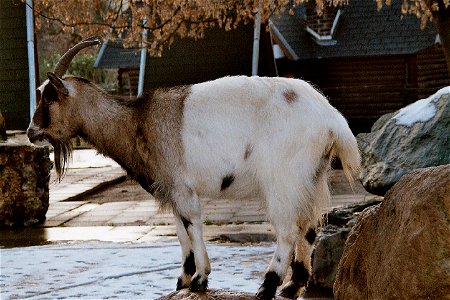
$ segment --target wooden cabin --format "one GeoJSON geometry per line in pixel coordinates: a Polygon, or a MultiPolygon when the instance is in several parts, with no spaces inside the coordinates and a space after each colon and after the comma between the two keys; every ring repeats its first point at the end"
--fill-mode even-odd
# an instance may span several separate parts
{"type": "Polygon", "coordinates": [[[314,7],[303,5],[297,8],[295,16],[285,15],[272,19],[271,30],[275,43],[283,50],[284,58],[276,60],[280,76],[290,76],[302,78],[313,83],[329,98],[331,103],[340,110],[349,121],[354,132],[367,132],[375,120],[385,113],[393,112],[406,105],[434,93],[437,89],[450,84],[447,68],[443,52],[437,38],[437,34],[432,24],[421,30],[419,20],[414,16],[402,16],[400,8],[401,0],[393,0],[391,7],[383,7],[381,11],[377,11],[375,2],[371,0],[350,1],[348,5],[335,8],[328,8],[321,17],[316,14],[314,7]]]}

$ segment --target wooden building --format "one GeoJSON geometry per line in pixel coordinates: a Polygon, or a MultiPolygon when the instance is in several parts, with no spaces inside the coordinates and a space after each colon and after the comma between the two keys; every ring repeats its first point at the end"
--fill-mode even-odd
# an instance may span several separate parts
{"type": "Polygon", "coordinates": [[[443,51],[437,41],[437,35],[432,24],[421,30],[419,20],[414,16],[402,16],[400,8],[401,0],[392,0],[392,7],[383,7],[382,11],[377,11],[375,2],[371,0],[350,1],[348,5],[333,9],[327,9],[322,16],[317,16],[313,8],[301,5],[294,16],[285,15],[272,20],[271,29],[275,41],[283,51],[285,57],[277,61],[280,76],[290,76],[302,78],[313,83],[329,98],[331,103],[340,110],[349,121],[354,132],[367,132],[375,120],[383,114],[394,111],[417,100],[428,96],[440,88],[450,84],[443,51]]]}
{"type": "Polygon", "coordinates": [[[102,46],[96,60],[94,67],[98,68],[117,69],[118,71],[117,77],[118,83],[118,89],[117,93],[123,95],[136,95],[137,93],[139,73],[139,67],[141,55],[139,49],[128,48],[126,49],[122,47],[122,43],[119,41],[114,42],[110,41],[106,41],[102,46]]]}
{"type": "Polygon", "coordinates": [[[30,120],[29,87],[28,62],[27,45],[26,16],[25,3],[18,1],[4,0],[0,0],[0,110],[4,117],[7,130],[22,130],[27,128],[30,120]]]}

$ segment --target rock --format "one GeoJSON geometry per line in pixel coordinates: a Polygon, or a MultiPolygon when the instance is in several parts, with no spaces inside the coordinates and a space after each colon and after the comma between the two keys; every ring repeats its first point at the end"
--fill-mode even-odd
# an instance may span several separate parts
{"type": "Polygon", "coordinates": [[[334,287],[334,295],[336,299],[450,299],[450,165],[443,165],[414,171],[402,178],[386,195],[382,203],[364,210],[351,231],[345,245],[344,252],[338,270],[334,287]]]}
{"type": "Polygon", "coordinates": [[[321,229],[316,239],[315,246],[312,256],[312,284],[317,288],[332,290],[339,262],[344,249],[344,245],[351,228],[355,223],[357,218],[364,209],[371,206],[381,203],[381,197],[369,201],[355,204],[342,208],[336,208],[327,214],[326,223],[321,229]]]}
{"type": "Polygon", "coordinates": [[[252,243],[271,242],[275,242],[276,240],[276,236],[272,233],[250,232],[238,232],[236,233],[226,233],[220,234],[217,240],[223,242],[240,243],[244,244],[245,243],[252,243]]]}
{"type": "MultiPolygon", "coordinates": [[[[156,300],[256,300],[255,294],[243,292],[233,291],[218,290],[212,289],[207,291],[203,293],[198,293],[190,292],[187,288],[179,291],[173,292],[168,295],[160,297],[156,300]]],[[[274,299],[282,300],[287,298],[281,297],[275,297],[274,299]]]]}
{"type": "Polygon", "coordinates": [[[357,138],[362,157],[362,168],[361,177],[364,188],[371,193],[379,195],[384,195],[401,177],[409,172],[419,168],[442,165],[450,163],[450,141],[449,137],[450,119],[450,87],[446,87],[426,99],[419,100],[395,113],[382,116],[374,125],[370,133],[359,134],[357,138]]]}
{"type": "Polygon", "coordinates": [[[44,222],[49,203],[49,181],[51,165],[48,148],[39,148],[29,145],[19,144],[12,142],[4,142],[0,144],[0,227],[21,226],[27,226],[44,222]]]}
{"type": "Polygon", "coordinates": [[[7,139],[6,128],[5,121],[0,111],[0,141],[6,141],[7,139]]]}
{"type": "Polygon", "coordinates": [[[327,225],[322,231],[316,243],[316,246],[313,252],[312,259],[312,284],[317,287],[328,289],[332,289],[335,280],[338,264],[343,252],[345,242],[349,232],[350,232],[350,228],[344,227],[339,227],[332,225],[327,225]]]}

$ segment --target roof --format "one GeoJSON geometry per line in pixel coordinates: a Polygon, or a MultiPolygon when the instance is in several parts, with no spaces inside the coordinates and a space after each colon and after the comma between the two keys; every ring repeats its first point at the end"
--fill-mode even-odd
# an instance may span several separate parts
{"type": "Polygon", "coordinates": [[[341,8],[341,16],[333,39],[337,42],[333,45],[321,46],[317,44],[311,34],[306,31],[306,6],[300,5],[297,9],[295,15],[285,14],[271,20],[271,29],[274,36],[284,49],[289,57],[295,60],[302,59],[339,57],[354,57],[394,55],[402,55],[415,53],[430,46],[435,43],[437,34],[433,25],[429,24],[423,31],[420,27],[420,20],[411,15],[402,16],[400,6],[402,0],[393,0],[390,7],[385,6],[378,12],[374,0],[356,0],[341,8]]]}
{"type": "Polygon", "coordinates": [[[140,61],[140,55],[141,50],[134,48],[123,48],[121,41],[108,41],[105,43],[103,43],[93,67],[100,68],[135,68],[139,67],[140,61]]]}

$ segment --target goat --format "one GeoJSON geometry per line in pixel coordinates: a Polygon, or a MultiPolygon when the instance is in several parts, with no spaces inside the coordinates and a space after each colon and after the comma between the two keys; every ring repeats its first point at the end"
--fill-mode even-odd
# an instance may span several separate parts
{"type": "Polygon", "coordinates": [[[111,95],[87,80],[79,77],[63,76],[71,59],[83,48],[100,43],[98,38],[89,38],[68,50],[58,63],[54,73],[48,73],[48,79],[37,90],[38,105],[27,132],[30,142],[42,145],[53,145],[55,153],[55,166],[58,176],[62,176],[71,149],[70,138],[80,135],[90,143],[102,154],[115,160],[147,191],[160,201],[161,206],[172,209],[176,222],[176,231],[182,250],[182,271],[177,283],[177,289],[188,288],[192,291],[206,291],[211,268],[202,234],[202,224],[199,197],[230,198],[244,199],[250,195],[259,195],[264,201],[268,217],[276,232],[277,246],[261,286],[256,295],[258,299],[272,299],[291,266],[292,274],[281,291],[282,296],[295,299],[306,286],[311,273],[310,258],[316,227],[330,198],[327,175],[332,159],[338,157],[349,182],[360,167],[360,157],[355,138],[343,116],[331,105],[323,95],[305,81],[295,79],[236,76],[222,78],[202,83],[151,91],[141,97],[127,98],[111,95]]]}

